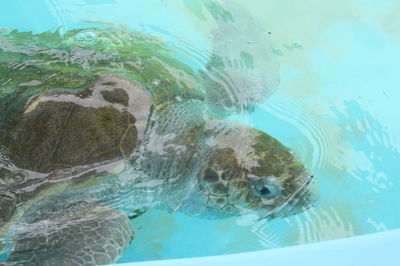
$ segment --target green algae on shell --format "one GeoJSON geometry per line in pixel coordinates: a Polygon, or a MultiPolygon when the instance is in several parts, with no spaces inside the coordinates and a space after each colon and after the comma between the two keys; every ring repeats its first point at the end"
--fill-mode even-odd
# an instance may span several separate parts
{"type": "Polygon", "coordinates": [[[138,82],[151,91],[156,103],[172,100],[176,97],[201,99],[205,96],[199,79],[191,68],[171,55],[172,50],[160,39],[139,32],[129,31],[125,28],[110,27],[105,29],[94,28],[74,29],[62,34],[58,31],[49,31],[37,34],[30,32],[22,32],[15,30],[5,33],[0,33],[0,84],[2,88],[0,98],[9,93],[15,94],[16,87],[29,87],[29,90],[36,89],[40,81],[40,90],[43,91],[57,88],[72,89],[82,88],[95,75],[104,73],[115,74],[138,82]],[[94,42],[78,42],[75,37],[83,32],[92,32],[96,37],[94,42]],[[30,86],[25,84],[33,81],[38,81],[30,86]]]}
{"type": "Polygon", "coordinates": [[[204,99],[204,91],[201,81],[190,67],[172,56],[172,51],[161,39],[138,32],[130,31],[122,27],[110,27],[102,29],[93,27],[84,29],[74,29],[62,34],[58,31],[47,31],[42,33],[22,32],[15,30],[0,33],[0,103],[0,139],[7,137],[4,129],[20,120],[24,108],[29,99],[39,94],[49,91],[79,92],[85,89],[101,74],[114,74],[138,82],[151,93],[155,104],[177,99],[204,99]],[[79,42],[76,37],[89,32],[96,36],[94,42],[79,42]]]}

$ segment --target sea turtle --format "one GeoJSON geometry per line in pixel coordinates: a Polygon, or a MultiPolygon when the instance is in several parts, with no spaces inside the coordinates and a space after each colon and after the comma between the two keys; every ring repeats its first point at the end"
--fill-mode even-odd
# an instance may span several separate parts
{"type": "MultiPolygon", "coordinates": [[[[214,88],[220,93],[212,94],[217,77],[231,74],[233,70],[223,64],[225,55],[216,53],[200,77],[186,64],[176,59],[168,47],[156,38],[122,28],[114,27],[103,29],[93,27],[82,30],[72,30],[62,34],[56,31],[37,34],[14,31],[0,34],[0,250],[8,254],[8,259],[0,265],[87,265],[112,263],[118,260],[134,237],[134,231],[129,219],[152,207],[162,208],[172,212],[177,211],[190,215],[211,219],[250,214],[265,218],[290,215],[299,212],[310,204],[312,176],[288,148],[266,133],[232,121],[219,115],[250,109],[253,104],[251,97],[247,97],[245,102],[233,101],[238,94],[227,103],[224,95],[218,100],[222,87],[214,88]]],[[[252,77],[249,82],[235,69],[240,84],[260,86],[260,79],[252,77]]],[[[232,21],[224,16],[220,22],[225,28],[232,21]]],[[[221,11],[216,7],[209,4],[210,12],[221,11]]],[[[224,51],[233,54],[233,48],[228,46],[224,51]]],[[[248,60],[250,54],[239,52],[248,60]]]]}

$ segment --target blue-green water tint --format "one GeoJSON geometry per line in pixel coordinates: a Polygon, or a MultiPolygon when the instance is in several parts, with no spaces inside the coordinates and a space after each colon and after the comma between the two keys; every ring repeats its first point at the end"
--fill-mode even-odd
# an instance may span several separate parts
{"type": "MultiPolygon", "coordinates": [[[[281,86],[277,92],[249,116],[235,118],[267,132],[295,151],[301,159],[312,171],[318,180],[319,200],[313,209],[295,216],[269,221],[256,221],[255,217],[244,217],[215,221],[201,220],[178,214],[170,214],[160,211],[151,211],[133,220],[138,235],[120,262],[223,254],[287,246],[388,230],[400,227],[400,207],[397,203],[400,195],[400,123],[397,118],[400,95],[398,88],[400,81],[400,33],[396,25],[400,24],[396,15],[400,9],[400,3],[388,0],[380,1],[336,1],[329,4],[314,0],[309,0],[296,5],[293,1],[253,1],[239,1],[265,26],[265,36],[276,43],[276,56],[281,60],[281,86]]],[[[195,50],[209,50],[208,33],[212,25],[210,18],[200,12],[200,17],[193,14],[196,10],[196,1],[148,1],[108,0],[100,1],[68,0],[26,1],[7,1],[0,10],[0,27],[15,28],[40,32],[62,26],[67,29],[83,26],[82,20],[111,22],[125,25],[161,36],[177,47],[182,44],[176,40],[183,40],[195,50]]]]}

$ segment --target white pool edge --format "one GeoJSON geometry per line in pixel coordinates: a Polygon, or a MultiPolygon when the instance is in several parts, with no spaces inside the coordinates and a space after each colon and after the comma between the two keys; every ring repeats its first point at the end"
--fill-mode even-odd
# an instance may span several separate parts
{"type": "Polygon", "coordinates": [[[283,248],[218,256],[189,258],[183,259],[163,260],[131,263],[115,264],[125,266],[195,266],[215,265],[244,266],[244,265],[259,266],[280,265],[278,266],[294,265],[299,266],[303,265],[312,266],[400,266],[400,229],[389,231],[329,241],[283,248]]]}

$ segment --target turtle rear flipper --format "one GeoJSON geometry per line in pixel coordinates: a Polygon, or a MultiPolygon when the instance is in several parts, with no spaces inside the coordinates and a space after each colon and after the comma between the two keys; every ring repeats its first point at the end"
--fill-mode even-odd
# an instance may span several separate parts
{"type": "Polygon", "coordinates": [[[110,264],[115,262],[119,259],[134,237],[134,232],[127,216],[121,212],[105,206],[93,206],[90,208],[77,210],[72,213],[68,212],[60,215],[55,219],[45,220],[29,225],[23,233],[17,235],[14,246],[13,251],[9,256],[7,261],[2,265],[55,265],[59,266],[64,265],[89,265],[110,264]]]}

